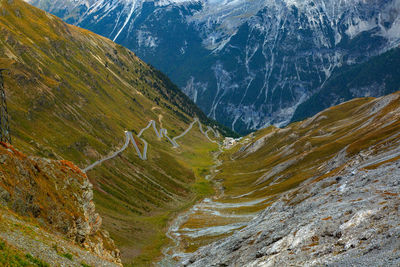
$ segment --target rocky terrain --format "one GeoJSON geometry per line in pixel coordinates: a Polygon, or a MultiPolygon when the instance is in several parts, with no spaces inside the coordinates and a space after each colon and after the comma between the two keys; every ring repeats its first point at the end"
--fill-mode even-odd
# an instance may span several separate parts
{"type": "MultiPolygon", "coordinates": [[[[283,126],[289,122],[299,105],[319,92],[331,75],[350,65],[357,64],[397,46],[400,42],[400,0],[346,1],[327,0],[207,1],[165,0],[143,1],[109,0],[93,1],[89,0],[67,1],[26,0],[30,3],[62,18],[68,22],[93,31],[125,46],[137,53],[139,57],[165,72],[179,87],[199,105],[206,114],[239,132],[244,133],[270,125],[283,126]]],[[[332,90],[322,95],[330,105],[336,105],[353,97],[370,96],[379,96],[386,94],[375,89],[386,84],[377,82],[379,86],[356,88],[354,93],[346,97],[332,90]]],[[[311,102],[303,104],[304,109],[313,108],[311,102]]]]}
{"type": "Polygon", "coordinates": [[[3,142],[0,147],[0,194],[1,212],[0,226],[2,230],[0,237],[20,250],[28,252],[45,261],[57,265],[64,261],[71,262],[61,256],[69,253],[75,257],[75,261],[83,260],[87,263],[96,266],[102,265],[107,266],[120,265],[121,261],[119,251],[115,246],[108,233],[101,228],[102,219],[94,208],[92,185],[85,174],[81,172],[79,168],[67,161],[58,161],[26,156],[3,142]]]}
{"type": "Polygon", "coordinates": [[[358,157],[347,162],[347,167],[335,175],[327,177],[321,180],[311,180],[304,183],[296,189],[285,194],[251,221],[247,227],[237,232],[229,238],[222,240],[200,249],[192,256],[183,261],[183,265],[188,266],[286,266],[400,266],[400,227],[399,222],[400,208],[400,149],[389,154],[376,155],[362,159],[358,157]]]}
{"type": "Polygon", "coordinates": [[[400,163],[400,94],[398,92],[381,98],[359,98],[325,110],[306,120],[291,124],[284,128],[271,127],[255,132],[239,141],[237,145],[222,152],[212,174],[212,179],[218,189],[218,194],[199,202],[176,219],[169,232],[177,244],[168,251],[166,259],[175,259],[181,264],[200,266],[248,266],[314,265],[337,264],[363,266],[398,264],[399,246],[398,239],[400,163]],[[369,237],[362,236],[366,230],[374,229],[369,237]],[[375,253],[386,254],[375,261],[375,253]],[[377,244],[381,250],[369,249],[377,244]]]}

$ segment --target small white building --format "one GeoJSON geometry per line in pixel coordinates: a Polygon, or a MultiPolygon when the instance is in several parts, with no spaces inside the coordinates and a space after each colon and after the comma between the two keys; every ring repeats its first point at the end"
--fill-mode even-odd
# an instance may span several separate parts
{"type": "Polygon", "coordinates": [[[229,148],[235,145],[236,145],[237,141],[237,140],[231,137],[226,137],[224,140],[223,145],[225,148],[229,148]]]}

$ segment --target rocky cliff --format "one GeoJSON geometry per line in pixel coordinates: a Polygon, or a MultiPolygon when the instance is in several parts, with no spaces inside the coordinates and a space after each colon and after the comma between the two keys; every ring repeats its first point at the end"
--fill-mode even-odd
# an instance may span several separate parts
{"type": "MultiPolygon", "coordinates": [[[[52,234],[59,233],[70,241],[91,252],[99,258],[112,263],[121,264],[119,252],[107,232],[101,229],[101,218],[94,208],[92,186],[87,177],[80,169],[70,162],[63,160],[59,161],[27,156],[5,143],[1,143],[0,150],[0,201],[1,205],[20,215],[24,220],[37,222],[39,226],[52,234]]],[[[46,261],[46,254],[38,256],[46,261]]],[[[29,251],[29,247],[20,249],[29,251]]]]}

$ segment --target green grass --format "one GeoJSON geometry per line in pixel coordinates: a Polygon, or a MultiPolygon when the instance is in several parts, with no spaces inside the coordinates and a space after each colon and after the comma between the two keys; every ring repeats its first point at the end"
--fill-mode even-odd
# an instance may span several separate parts
{"type": "Polygon", "coordinates": [[[61,256],[66,258],[70,260],[73,260],[73,255],[69,253],[64,253],[60,254],[61,256]]]}
{"type": "Polygon", "coordinates": [[[36,258],[29,254],[27,254],[25,255],[26,259],[27,259],[34,264],[36,264],[36,266],[43,267],[47,267],[51,266],[47,263],[37,258],[36,258]]]}
{"type": "Polygon", "coordinates": [[[4,241],[0,240],[0,262],[1,266],[11,267],[14,266],[30,266],[47,267],[51,266],[49,264],[29,254],[24,255],[23,253],[10,246],[4,241]]]}

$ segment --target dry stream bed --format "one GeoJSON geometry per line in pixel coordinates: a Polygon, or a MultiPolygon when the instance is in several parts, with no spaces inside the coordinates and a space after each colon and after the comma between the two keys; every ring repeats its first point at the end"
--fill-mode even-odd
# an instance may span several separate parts
{"type": "Polygon", "coordinates": [[[271,196],[256,199],[241,195],[234,196],[225,194],[223,185],[221,180],[214,179],[220,170],[223,161],[218,158],[225,152],[221,149],[213,155],[215,164],[210,168],[210,174],[205,178],[212,181],[217,193],[214,196],[205,198],[199,201],[187,210],[177,215],[170,225],[166,234],[172,241],[172,245],[163,249],[163,259],[157,264],[160,266],[176,266],[181,259],[188,256],[199,248],[227,236],[231,235],[235,231],[244,228],[256,215],[260,211],[266,208],[271,202],[271,196]]]}

